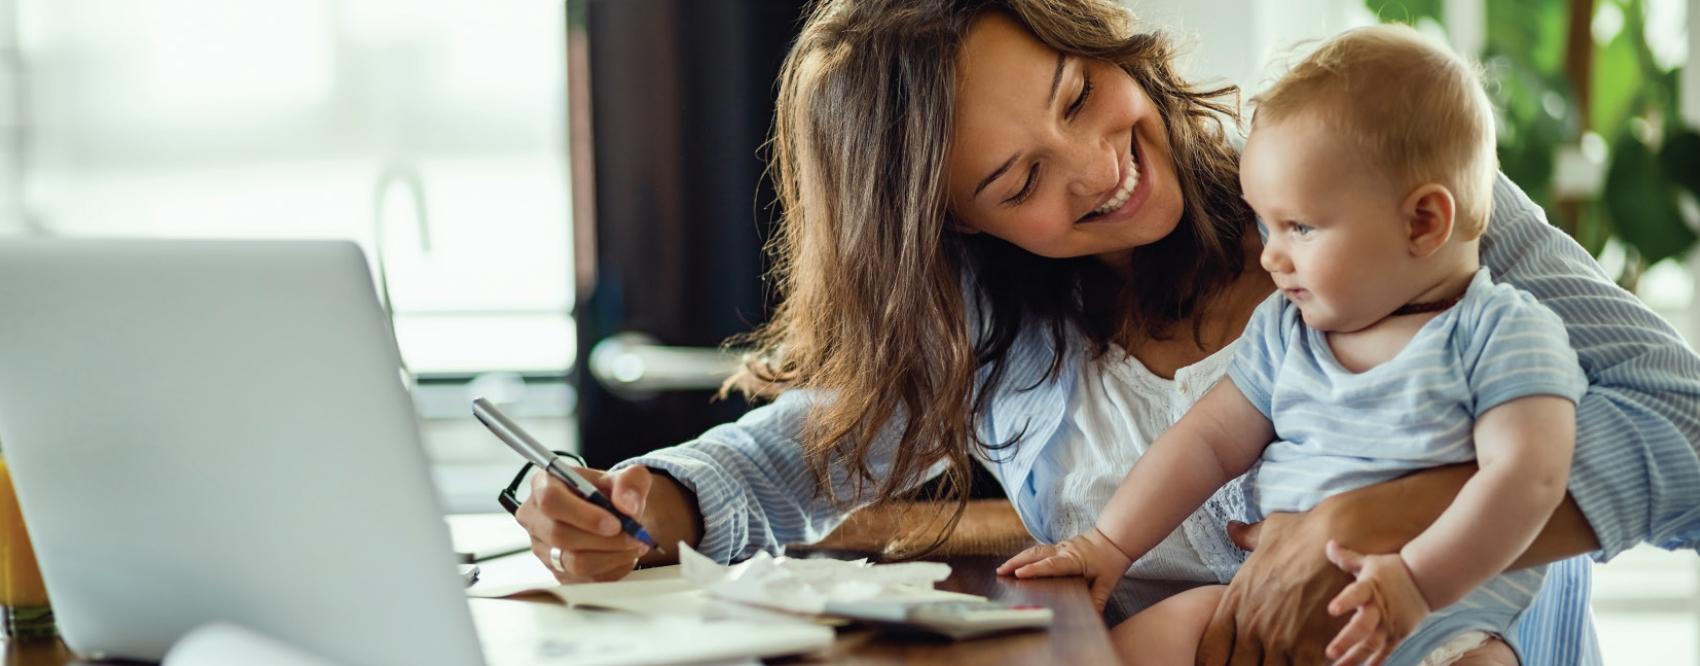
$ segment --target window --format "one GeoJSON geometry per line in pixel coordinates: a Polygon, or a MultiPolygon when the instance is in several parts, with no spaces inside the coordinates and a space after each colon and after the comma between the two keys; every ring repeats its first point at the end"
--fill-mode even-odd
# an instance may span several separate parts
{"type": "Polygon", "coordinates": [[[356,240],[376,265],[381,249],[403,354],[416,373],[463,374],[493,370],[560,374],[573,360],[569,177],[567,172],[563,3],[532,0],[488,3],[471,0],[308,0],[269,3],[186,0],[0,0],[0,13],[13,15],[18,54],[4,83],[15,86],[7,114],[13,119],[5,184],[0,186],[0,228],[16,233],[176,237],[333,238],[356,240]]]}

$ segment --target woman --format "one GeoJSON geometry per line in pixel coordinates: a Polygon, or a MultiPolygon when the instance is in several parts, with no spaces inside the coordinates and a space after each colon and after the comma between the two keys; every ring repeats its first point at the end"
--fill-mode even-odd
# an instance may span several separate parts
{"type": "MultiPolygon", "coordinates": [[[[665,544],[681,540],[721,562],[823,537],[856,507],[893,498],[936,475],[959,487],[976,461],[994,472],[1034,537],[1048,543],[1086,529],[1139,452],[1219,378],[1250,312],[1273,288],[1258,261],[1257,224],[1239,196],[1235,152],[1215,119],[1232,113],[1224,90],[1198,92],[1179,79],[1163,37],[1135,33],[1125,9],[1105,0],[845,0],[817,5],[784,66],[774,138],[774,167],[785,215],[775,242],[782,304],[734,385],[749,395],[775,396],[774,401],[689,443],[623,463],[597,482],[665,544]]],[[[1542,222],[1538,208],[1502,178],[1482,261],[1504,280],[1535,294],[1563,317],[1592,383],[1578,410],[1578,449],[1570,496],[1524,561],[1545,562],[1597,550],[1607,557],[1644,540],[1692,547],[1700,498],[1700,362],[1663,322],[1610,284],[1582,250],[1542,222]]],[[[1246,559],[1224,533],[1244,513],[1243,487],[1229,485],[1129,575],[1224,583],[1242,566],[1200,651],[1206,663],[1287,658],[1313,664],[1338,626],[1321,608],[1347,580],[1322,557],[1329,537],[1364,553],[1393,551],[1439,514],[1471,470],[1448,467],[1343,495],[1302,516],[1272,516],[1257,530],[1233,527],[1239,544],[1268,543],[1246,559]]],[[[660,557],[620,535],[612,517],[541,479],[518,513],[538,555],[566,580],[607,580],[660,557]]],[[[1576,661],[1556,652],[1585,644],[1587,563],[1574,559],[1555,566],[1542,599],[1519,627],[1526,664],[1576,661]]]]}

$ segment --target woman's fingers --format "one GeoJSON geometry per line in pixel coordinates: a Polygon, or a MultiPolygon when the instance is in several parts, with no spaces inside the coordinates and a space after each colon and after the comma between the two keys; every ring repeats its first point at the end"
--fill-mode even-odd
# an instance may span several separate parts
{"type": "Polygon", "coordinates": [[[636,519],[642,512],[652,483],[652,476],[647,467],[635,465],[603,477],[609,484],[601,490],[608,493],[617,508],[636,519]]]}
{"type": "Polygon", "coordinates": [[[1212,617],[1200,639],[1199,645],[1195,653],[1195,666],[1213,666],[1226,663],[1231,653],[1235,631],[1234,611],[1238,603],[1238,595],[1241,589],[1230,586],[1222,596],[1212,617]]]}
{"type": "Polygon", "coordinates": [[[999,575],[1009,575],[1022,566],[1045,559],[1055,552],[1055,545],[1041,544],[1027,548],[1000,565],[995,572],[999,575]]]}
{"type": "MultiPolygon", "coordinates": [[[[552,572],[560,583],[618,580],[634,568],[637,561],[649,548],[620,531],[619,522],[611,514],[581,498],[563,483],[544,473],[533,478],[533,491],[516,512],[514,517],[527,531],[533,542],[532,551],[552,572]]],[[[638,492],[637,506],[641,508],[650,480],[648,473],[623,474],[611,478],[596,470],[582,470],[583,474],[605,492],[638,492]]]]}
{"type": "Polygon", "coordinates": [[[622,533],[615,536],[609,536],[588,532],[568,524],[556,522],[532,531],[534,537],[567,550],[597,552],[647,551],[648,547],[622,533]]]}
{"type": "MultiPolygon", "coordinates": [[[[612,537],[621,534],[620,523],[612,514],[582,498],[562,482],[546,474],[538,474],[533,479],[533,490],[526,503],[534,503],[543,514],[552,520],[572,526],[589,533],[612,537]]],[[[604,479],[601,473],[590,470],[582,470],[586,478],[599,485],[604,479]]]]}
{"type": "Polygon", "coordinates": [[[1326,648],[1325,655],[1332,659],[1338,659],[1350,649],[1365,642],[1381,626],[1379,609],[1372,606],[1362,606],[1348,623],[1326,648]]]}
{"type": "Polygon", "coordinates": [[[1261,522],[1251,524],[1230,520],[1227,525],[1225,530],[1229,538],[1239,547],[1244,550],[1251,551],[1256,550],[1261,532],[1261,522]]]}
{"type": "Polygon", "coordinates": [[[634,569],[639,555],[636,551],[618,551],[604,552],[598,551],[562,550],[559,557],[561,569],[557,570],[550,561],[552,547],[545,543],[534,544],[533,551],[549,568],[559,582],[566,583],[599,582],[618,580],[634,569]]]}

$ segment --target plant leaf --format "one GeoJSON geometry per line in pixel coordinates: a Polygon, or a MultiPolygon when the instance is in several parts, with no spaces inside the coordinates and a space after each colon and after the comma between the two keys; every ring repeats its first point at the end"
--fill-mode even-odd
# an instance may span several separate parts
{"type": "Polygon", "coordinates": [[[1648,86],[1635,45],[1630,36],[1632,31],[1624,30],[1608,43],[1597,48],[1594,59],[1592,75],[1592,93],[1589,114],[1589,129],[1607,137],[1614,136],[1627,122],[1630,116],[1637,112],[1637,99],[1648,86]]]}
{"type": "Polygon", "coordinates": [[[1700,133],[1692,128],[1684,128],[1667,138],[1660,152],[1660,165],[1666,175],[1675,183],[1688,189],[1695,197],[1700,198],[1700,133]]]}
{"type": "Polygon", "coordinates": [[[1637,250],[1650,266],[1666,258],[1684,253],[1696,242],[1696,233],[1683,222],[1676,201],[1676,183],[1667,177],[1660,160],[1650,149],[1625,129],[1615,141],[1615,151],[1607,174],[1603,196],[1610,223],[1622,239],[1637,250]]]}
{"type": "Polygon", "coordinates": [[[1395,22],[1415,25],[1421,18],[1429,18],[1444,26],[1444,0],[1365,0],[1365,5],[1382,23],[1395,22]]]}

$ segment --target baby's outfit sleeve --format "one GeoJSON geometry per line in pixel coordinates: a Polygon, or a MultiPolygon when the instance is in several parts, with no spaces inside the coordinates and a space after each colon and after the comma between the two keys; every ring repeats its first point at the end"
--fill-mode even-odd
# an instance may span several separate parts
{"type": "Polygon", "coordinates": [[[1576,403],[1587,389],[1588,383],[1569,340],[1563,321],[1531,296],[1507,285],[1492,286],[1487,298],[1471,305],[1472,312],[1460,313],[1472,321],[1456,329],[1467,338],[1460,341],[1464,374],[1472,397],[1471,414],[1477,418],[1493,408],[1519,398],[1541,395],[1557,396],[1576,403]]]}
{"type": "Polygon", "coordinates": [[[1267,418],[1273,421],[1272,400],[1277,369],[1285,355],[1289,329],[1297,325],[1295,308],[1289,307],[1286,297],[1277,291],[1259,305],[1251,317],[1241,338],[1240,345],[1228,370],[1228,376],[1241,393],[1267,418]]]}

